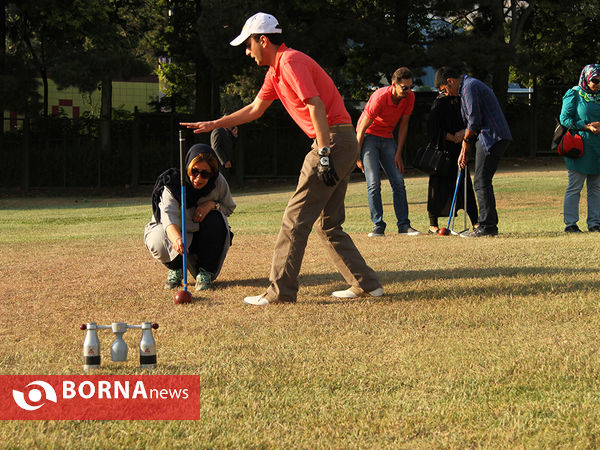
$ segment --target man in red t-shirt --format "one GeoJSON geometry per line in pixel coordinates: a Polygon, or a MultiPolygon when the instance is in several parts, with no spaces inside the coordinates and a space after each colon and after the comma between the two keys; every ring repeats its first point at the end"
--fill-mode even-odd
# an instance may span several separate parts
{"type": "Polygon", "coordinates": [[[253,58],[257,64],[269,66],[262,88],[252,103],[231,114],[214,121],[180,124],[194,129],[194,133],[207,132],[219,127],[229,127],[252,121],[260,117],[275,99],[279,99],[297,124],[314,141],[310,152],[306,155],[300,174],[297,187],[286,208],[273,255],[269,286],[264,294],[244,298],[244,303],[260,306],[276,301],[296,302],[298,287],[298,276],[309,234],[314,226],[336,268],[350,285],[349,289],[333,292],[333,296],[339,298],[352,298],[364,295],[383,296],[383,290],[375,273],[365,262],[351,239],[341,228],[345,217],[344,200],[349,177],[359,156],[356,135],[342,99],[332,80],[316,62],[304,53],[286,47],[282,39],[282,31],[275,17],[264,13],[257,13],[246,21],[241,34],[230,43],[235,47],[245,42],[247,55],[253,58]]]}
{"type": "Polygon", "coordinates": [[[403,175],[404,169],[402,157],[402,151],[406,138],[410,116],[415,102],[415,95],[411,90],[413,83],[413,73],[406,67],[402,67],[394,72],[391,85],[377,90],[370,97],[359,119],[357,127],[357,137],[361,151],[361,158],[356,164],[365,173],[370,214],[374,227],[368,237],[383,236],[387,225],[383,219],[383,209],[381,197],[381,167],[385,172],[392,188],[394,209],[397,221],[398,234],[414,236],[422,234],[411,226],[408,216],[408,206],[403,175]],[[397,144],[392,131],[400,121],[397,144]]]}

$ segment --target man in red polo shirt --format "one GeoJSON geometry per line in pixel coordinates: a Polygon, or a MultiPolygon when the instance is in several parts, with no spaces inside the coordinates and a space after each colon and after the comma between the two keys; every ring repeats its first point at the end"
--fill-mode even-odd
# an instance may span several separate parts
{"type": "Polygon", "coordinates": [[[375,273],[365,262],[351,239],[341,228],[345,218],[344,200],[349,178],[359,154],[355,132],[341,97],[332,80],[318,64],[307,55],[285,46],[282,39],[282,31],[275,17],[264,13],[257,13],[246,21],[241,34],[230,43],[235,47],[245,42],[247,55],[253,58],[257,64],[269,66],[262,88],[252,103],[231,114],[213,121],[190,123],[180,123],[197,133],[208,132],[217,127],[229,127],[249,122],[261,117],[274,100],[279,99],[297,124],[314,142],[303,163],[296,190],[287,205],[273,255],[269,286],[264,294],[244,298],[244,303],[260,306],[273,302],[296,302],[298,289],[298,276],[310,231],[314,226],[336,268],[350,285],[349,289],[333,292],[333,297],[352,298],[363,295],[383,296],[383,290],[375,273]]]}
{"type": "Polygon", "coordinates": [[[392,188],[394,209],[397,221],[398,234],[414,236],[422,234],[411,226],[408,216],[408,206],[403,174],[404,169],[402,157],[402,151],[406,138],[410,116],[415,102],[415,95],[411,90],[413,83],[413,73],[406,67],[401,67],[394,72],[391,85],[377,90],[370,97],[359,119],[357,127],[357,137],[361,151],[361,158],[356,165],[365,173],[370,214],[374,227],[369,237],[384,236],[386,225],[383,219],[383,209],[381,197],[381,167],[385,172],[392,188]],[[393,130],[400,121],[397,144],[393,136],[393,130]]]}

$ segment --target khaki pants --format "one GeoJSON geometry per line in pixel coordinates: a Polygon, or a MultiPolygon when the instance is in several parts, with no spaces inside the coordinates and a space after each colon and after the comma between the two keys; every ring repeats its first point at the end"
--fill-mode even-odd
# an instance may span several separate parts
{"type": "Polygon", "coordinates": [[[267,290],[266,297],[269,301],[296,301],[298,289],[298,278],[309,234],[314,225],[317,234],[323,243],[331,260],[348,284],[368,292],[382,287],[375,273],[365,262],[352,240],[342,229],[345,216],[344,200],[350,175],[354,168],[359,154],[359,150],[354,129],[350,124],[330,126],[331,154],[333,166],[341,180],[334,186],[326,186],[317,176],[318,155],[315,142],[310,152],[306,155],[295,192],[289,201],[284,214],[281,228],[275,246],[270,277],[271,284],[267,290]]]}

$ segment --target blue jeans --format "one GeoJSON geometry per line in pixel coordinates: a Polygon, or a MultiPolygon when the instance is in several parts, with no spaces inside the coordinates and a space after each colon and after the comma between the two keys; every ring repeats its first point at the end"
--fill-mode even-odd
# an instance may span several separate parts
{"type": "Polygon", "coordinates": [[[381,180],[380,167],[386,173],[393,192],[393,204],[396,217],[398,230],[403,231],[411,225],[408,216],[408,206],[403,176],[395,166],[395,157],[397,145],[393,138],[384,138],[369,134],[365,134],[361,153],[361,157],[365,172],[371,220],[376,228],[382,231],[385,230],[386,224],[383,220],[383,209],[381,197],[381,180]]]}
{"type": "Polygon", "coordinates": [[[600,225],[600,175],[594,174],[586,174],[572,170],[568,170],[568,186],[565,193],[564,202],[564,223],[568,226],[575,225],[579,219],[579,208],[580,194],[584,183],[587,179],[587,221],[588,229],[600,225]]]}
{"type": "Polygon", "coordinates": [[[493,177],[496,172],[501,157],[511,142],[507,140],[502,140],[495,143],[490,149],[490,155],[486,154],[479,141],[476,143],[474,181],[474,189],[476,193],[479,209],[479,217],[478,221],[483,231],[498,233],[498,218],[495,197],[492,182],[493,177]]]}

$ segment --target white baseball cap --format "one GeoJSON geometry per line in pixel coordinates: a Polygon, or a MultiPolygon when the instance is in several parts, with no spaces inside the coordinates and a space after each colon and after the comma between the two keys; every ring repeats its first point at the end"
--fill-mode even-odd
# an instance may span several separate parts
{"type": "Polygon", "coordinates": [[[283,33],[276,18],[269,14],[259,12],[247,19],[239,36],[238,36],[229,43],[233,46],[238,46],[246,41],[252,34],[262,34],[283,33]]]}

